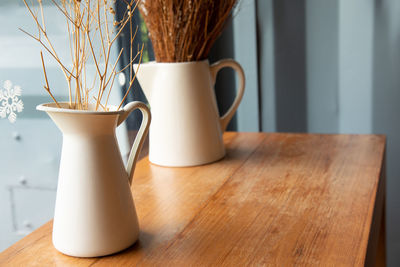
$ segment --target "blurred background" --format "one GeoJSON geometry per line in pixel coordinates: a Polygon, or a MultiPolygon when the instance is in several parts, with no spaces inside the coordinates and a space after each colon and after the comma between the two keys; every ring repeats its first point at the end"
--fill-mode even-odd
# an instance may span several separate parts
{"type": "MultiPolygon", "coordinates": [[[[234,119],[229,126],[229,130],[246,131],[378,134],[387,135],[387,195],[386,208],[387,252],[388,266],[400,266],[400,193],[400,166],[397,162],[400,154],[400,0],[241,0],[223,34],[214,47],[210,57],[210,63],[223,58],[232,57],[241,63],[246,73],[247,83],[245,95],[234,119]]],[[[1,0],[0,8],[0,86],[7,79],[22,87],[25,107],[14,125],[4,118],[0,122],[0,251],[52,218],[53,214],[58,167],[61,145],[61,134],[45,115],[33,110],[37,104],[51,101],[44,90],[39,54],[40,47],[17,30],[18,26],[28,30],[33,27],[30,19],[20,1],[1,0]]],[[[229,106],[235,95],[235,75],[229,70],[223,70],[217,80],[216,93],[221,114],[229,106]]],[[[151,44],[146,34],[146,29],[138,14],[135,18],[140,30],[138,43],[145,43],[145,62],[153,59],[151,44]]],[[[56,95],[62,98],[65,87],[64,79],[56,66],[49,65],[49,76],[57,89],[56,95]]],[[[52,20],[53,38],[60,47],[65,44],[65,29],[52,20]]],[[[137,84],[128,100],[146,100],[137,84]]],[[[129,120],[127,128],[135,130],[140,121],[140,115],[135,113],[129,120]]],[[[119,99],[126,88],[124,83],[116,84],[114,99],[119,99]]],[[[120,136],[122,146],[126,145],[126,129],[122,129],[120,136]]],[[[127,44],[123,35],[119,42],[120,47],[127,44]]],[[[50,17],[52,7],[46,6],[50,17]]],[[[121,7],[117,7],[117,16],[121,11],[121,7]]]]}

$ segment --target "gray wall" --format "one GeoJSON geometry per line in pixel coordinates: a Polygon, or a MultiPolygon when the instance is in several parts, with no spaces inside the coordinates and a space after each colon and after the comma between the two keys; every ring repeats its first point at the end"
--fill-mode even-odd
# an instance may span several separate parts
{"type": "Polygon", "coordinates": [[[390,266],[400,266],[400,196],[399,192],[400,186],[400,165],[398,161],[400,157],[400,48],[400,1],[394,0],[376,0],[373,5],[374,14],[373,55],[373,91],[371,96],[372,100],[372,127],[374,133],[382,133],[387,135],[388,142],[387,147],[387,213],[387,219],[389,259],[390,266]]]}
{"type": "Polygon", "coordinates": [[[274,37],[275,95],[276,125],[277,131],[286,132],[303,132],[307,131],[307,95],[306,90],[307,86],[306,67],[307,56],[306,51],[306,17],[304,16],[306,7],[305,0],[299,0],[295,1],[275,1],[273,5],[274,23],[274,37]],[[287,23],[289,18],[290,23],[287,23]]]}
{"type": "Polygon", "coordinates": [[[308,107],[307,111],[308,131],[321,133],[328,132],[338,132],[339,128],[339,90],[339,70],[338,66],[339,62],[339,48],[338,44],[339,26],[338,20],[339,6],[339,1],[333,1],[307,0],[306,5],[307,43],[306,47],[307,59],[307,97],[308,107]],[[321,23],[324,25],[322,28],[321,23]]]}
{"type": "MultiPolygon", "coordinates": [[[[252,92],[258,91],[255,102],[243,102],[238,114],[239,118],[254,118],[254,113],[245,108],[255,103],[259,108],[261,131],[285,131],[327,133],[367,133],[386,134],[388,139],[387,152],[387,252],[389,266],[400,266],[400,196],[397,192],[400,188],[400,164],[396,163],[400,153],[400,84],[400,1],[393,0],[243,0],[239,8],[247,10],[245,14],[239,12],[233,23],[235,28],[240,28],[244,32],[252,27],[256,29],[256,38],[243,39],[242,32],[235,31],[234,41],[242,45],[248,43],[249,49],[235,49],[235,56],[239,61],[247,56],[251,59],[255,56],[247,52],[255,46],[258,81],[247,85],[246,89],[252,92]],[[255,22],[248,16],[250,7],[257,14],[255,22]]],[[[256,129],[238,123],[239,131],[252,131],[256,129]]],[[[250,69],[246,69],[246,74],[253,75],[250,69]]]]}

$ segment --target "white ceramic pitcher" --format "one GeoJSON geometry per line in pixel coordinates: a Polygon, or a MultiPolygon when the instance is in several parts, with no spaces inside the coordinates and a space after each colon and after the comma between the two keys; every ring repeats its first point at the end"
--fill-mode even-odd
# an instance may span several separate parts
{"type": "MultiPolygon", "coordinates": [[[[208,60],[192,62],[176,63],[159,63],[153,62],[141,64],[137,76],[140,84],[150,104],[153,119],[150,128],[150,141],[149,158],[152,163],[164,166],[174,166],[178,167],[199,165],[209,163],[221,159],[225,154],[222,134],[238,107],[244,93],[245,79],[243,69],[236,61],[228,59],[214,63],[210,66],[208,60]],[[225,115],[219,116],[214,89],[215,82],[218,71],[225,67],[231,67],[238,73],[240,81],[236,97],[232,105],[225,115]]],[[[135,70],[139,66],[135,65],[135,70]]]]}
{"type": "Polygon", "coordinates": [[[68,109],[68,103],[61,103],[63,108],[57,108],[54,103],[38,105],[37,109],[48,113],[63,134],[63,141],[53,227],[53,243],[56,249],[65,254],[80,257],[90,257],[108,255],[127,248],[137,240],[139,231],[138,221],[130,187],[137,159],[149,126],[151,118],[150,112],[145,104],[140,102],[131,102],[118,111],[85,111],[68,109]],[[140,109],[143,115],[143,120],[129,157],[127,167],[125,167],[119,150],[115,133],[116,127],[122,123],[134,109],[140,109]]]}

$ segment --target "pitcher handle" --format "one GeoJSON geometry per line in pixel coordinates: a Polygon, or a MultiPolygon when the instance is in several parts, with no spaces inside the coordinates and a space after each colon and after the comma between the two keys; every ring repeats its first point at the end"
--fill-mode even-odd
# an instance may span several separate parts
{"type": "Polygon", "coordinates": [[[147,135],[149,128],[151,120],[151,114],[148,107],[143,102],[135,101],[131,102],[124,106],[123,111],[124,111],[120,116],[118,122],[119,126],[129,115],[133,110],[138,109],[142,112],[143,117],[141,125],[133,144],[128,160],[127,167],[129,182],[131,184],[137,160],[145,139],[147,135]]]}
{"type": "Polygon", "coordinates": [[[210,69],[213,79],[213,83],[215,83],[217,74],[221,69],[226,67],[230,67],[235,70],[238,75],[240,79],[240,83],[236,97],[231,106],[228,110],[220,119],[221,128],[224,133],[228,124],[232,118],[236,111],[242,99],[244,93],[245,85],[245,75],[243,69],[239,63],[232,59],[225,59],[217,62],[211,65],[210,69]]]}

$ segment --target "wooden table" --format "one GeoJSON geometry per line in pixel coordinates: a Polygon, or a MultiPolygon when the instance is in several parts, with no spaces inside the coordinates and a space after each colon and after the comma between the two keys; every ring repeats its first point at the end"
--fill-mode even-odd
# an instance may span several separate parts
{"type": "Polygon", "coordinates": [[[0,266],[127,266],[142,265],[201,266],[208,265],[223,266],[264,265],[287,266],[295,265],[348,266],[372,265],[376,259],[377,244],[385,239],[379,233],[380,226],[384,224],[381,219],[384,214],[385,180],[385,137],[375,135],[330,135],[300,134],[226,133],[224,137],[227,148],[227,158],[216,163],[198,167],[184,168],[167,168],[151,165],[146,157],[138,163],[132,187],[141,229],[139,241],[127,250],[111,256],[98,258],[75,258],[63,255],[54,249],[51,242],[51,221],[0,254],[0,266]]]}

